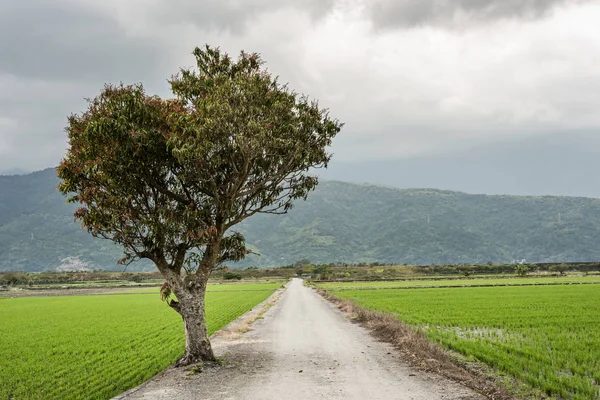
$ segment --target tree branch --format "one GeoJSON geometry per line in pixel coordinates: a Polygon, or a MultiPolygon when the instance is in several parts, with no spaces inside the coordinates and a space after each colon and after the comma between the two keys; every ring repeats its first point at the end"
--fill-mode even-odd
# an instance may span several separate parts
{"type": "Polygon", "coordinates": [[[168,300],[168,305],[178,313],[181,315],[182,315],[181,308],[179,302],[175,300],[168,300]]]}
{"type": "Polygon", "coordinates": [[[147,179],[151,186],[160,192],[168,197],[181,203],[186,205],[190,205],[192,202],[183,196],[176,194],[157,183],[150,175],[149,176],[148,174],[147,179]]]}

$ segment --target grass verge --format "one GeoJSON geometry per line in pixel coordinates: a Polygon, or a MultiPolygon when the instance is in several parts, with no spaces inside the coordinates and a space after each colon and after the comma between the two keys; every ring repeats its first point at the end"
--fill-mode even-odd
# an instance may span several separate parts
{"type": "Polygon", "coordinates": [[[286,285],[280,285],[282,286],[278,289],[268,298],[265,301],[225,327],[215,333],[215,336],[226,336],[231,339],[237,339],[243,334],[252,330],[251,326],[257,319],[262,319],[264,314],[272,307],[273,307],[283,293],[287,289],[286,285]]]}

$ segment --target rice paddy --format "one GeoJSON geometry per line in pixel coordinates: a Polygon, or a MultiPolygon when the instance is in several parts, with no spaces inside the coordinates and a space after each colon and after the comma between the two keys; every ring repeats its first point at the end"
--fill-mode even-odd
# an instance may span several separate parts
{"type": "MultiPolygon", "coordinates": [[[[171,364],[183,354],[185,340],[182,320],[180,316],[160,301],[157,288],[126,294],[13,298],[0,298],[0,399],[108,399],[145,381],[171,364]],[[142,294],[150,290],[157,295],[142,294]]],[[[221,285],[228,291],[213,291],[212,285],[206,297],[207,319],[210,334],[217,331],[271,295],[280,284],[250,284],[221,285]]]]}
{"type": "MultiPolygon", "coordinates": [[[[592,284],[586,285],[518,286],[405,289],[404,282],[370,282],[319,285],[341,298],[350,299],[367,308],[391,313],[410,325],[425,332],[430,339],[475,360],[486,364],[509,376],[516,378],[547,396],[569,399],[600,399],[600,285],[592,284]]],[[[453,281],[436,281],[441,287],[453,281]]]]}

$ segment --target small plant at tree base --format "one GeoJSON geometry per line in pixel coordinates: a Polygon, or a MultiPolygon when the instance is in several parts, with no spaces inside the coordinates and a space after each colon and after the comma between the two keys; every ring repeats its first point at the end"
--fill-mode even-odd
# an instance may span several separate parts
{"type": "Polygon", "coordinates": [[[204,369],[204,367],[203,363],[199,363],[193,366],[189,367],[188,367],[187,371],[189,371],[189,374],[187,375],[194,375],[202,373],[204,369]]]}
{"type": "Polygon", "coordinates": [[[61,181],[58,188],[72,202],[81,204],[74,216],[92,235],[109,239],[124,247],[125,255],[121,262],[127,264],[143,258],[153,261],[178,300],[167,303],[183,317],[186,337],[185,353],[178,366],[215,360],[207,331],[204,302],[207,282],[212,272],[229,261],[239,261],[248,254],[243,236],[232,229],[245,219],[259,213],[282,214],[290,210],[295,199],[305,199],[318,183],[317,178],[308,174],[311,169],[326,167],[331,156],[326,150],[342,125],[316,103],[278,83],[264,68],[259,55],[242,52],[236,62],[217,48],[207,47],[194,49],[198,69],[184,69],[169,81],[175,98],[167,99],[147,95],[141,85],[107,85],[99,95],[90,101],[87,111],[69,117],[67,131],[70,147],[57,172],[61,181]]]}

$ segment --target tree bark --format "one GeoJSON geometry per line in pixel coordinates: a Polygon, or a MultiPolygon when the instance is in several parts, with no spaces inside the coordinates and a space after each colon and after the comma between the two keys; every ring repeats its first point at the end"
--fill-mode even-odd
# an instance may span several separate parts
{"type": "Polygon", "coordinates": [[[217,257],[223,234],[220,230],[220,236],[212,243],[207,248],[197,271],[182,277],[181,272],[185,253],[182,249],[178,256],[170,265],[162,254],[156,255],[154,259],[155,263],[176,296],[178,301],[170,301],[169,306],[179,313],[183,317],[186,340],[186,344],[184,356],[175,363],[177,367],[198,363],[216,361],[210,342],[206,320],[205,305],[205,295],[209,277],[217,257]]]}
{"type": "Polygon", "coordinates": [[[213,352],[208,334],[204,304],[205,298],[206,284],[199,287],[194,285],[189,289],[184,287],[176,291],[179,302],[177,311],[182,315],[184,322],[186,341],[185,353],[181,359],[177,361],[176,366],[184,366],[196,363],[216,360],[213,352]]]}

